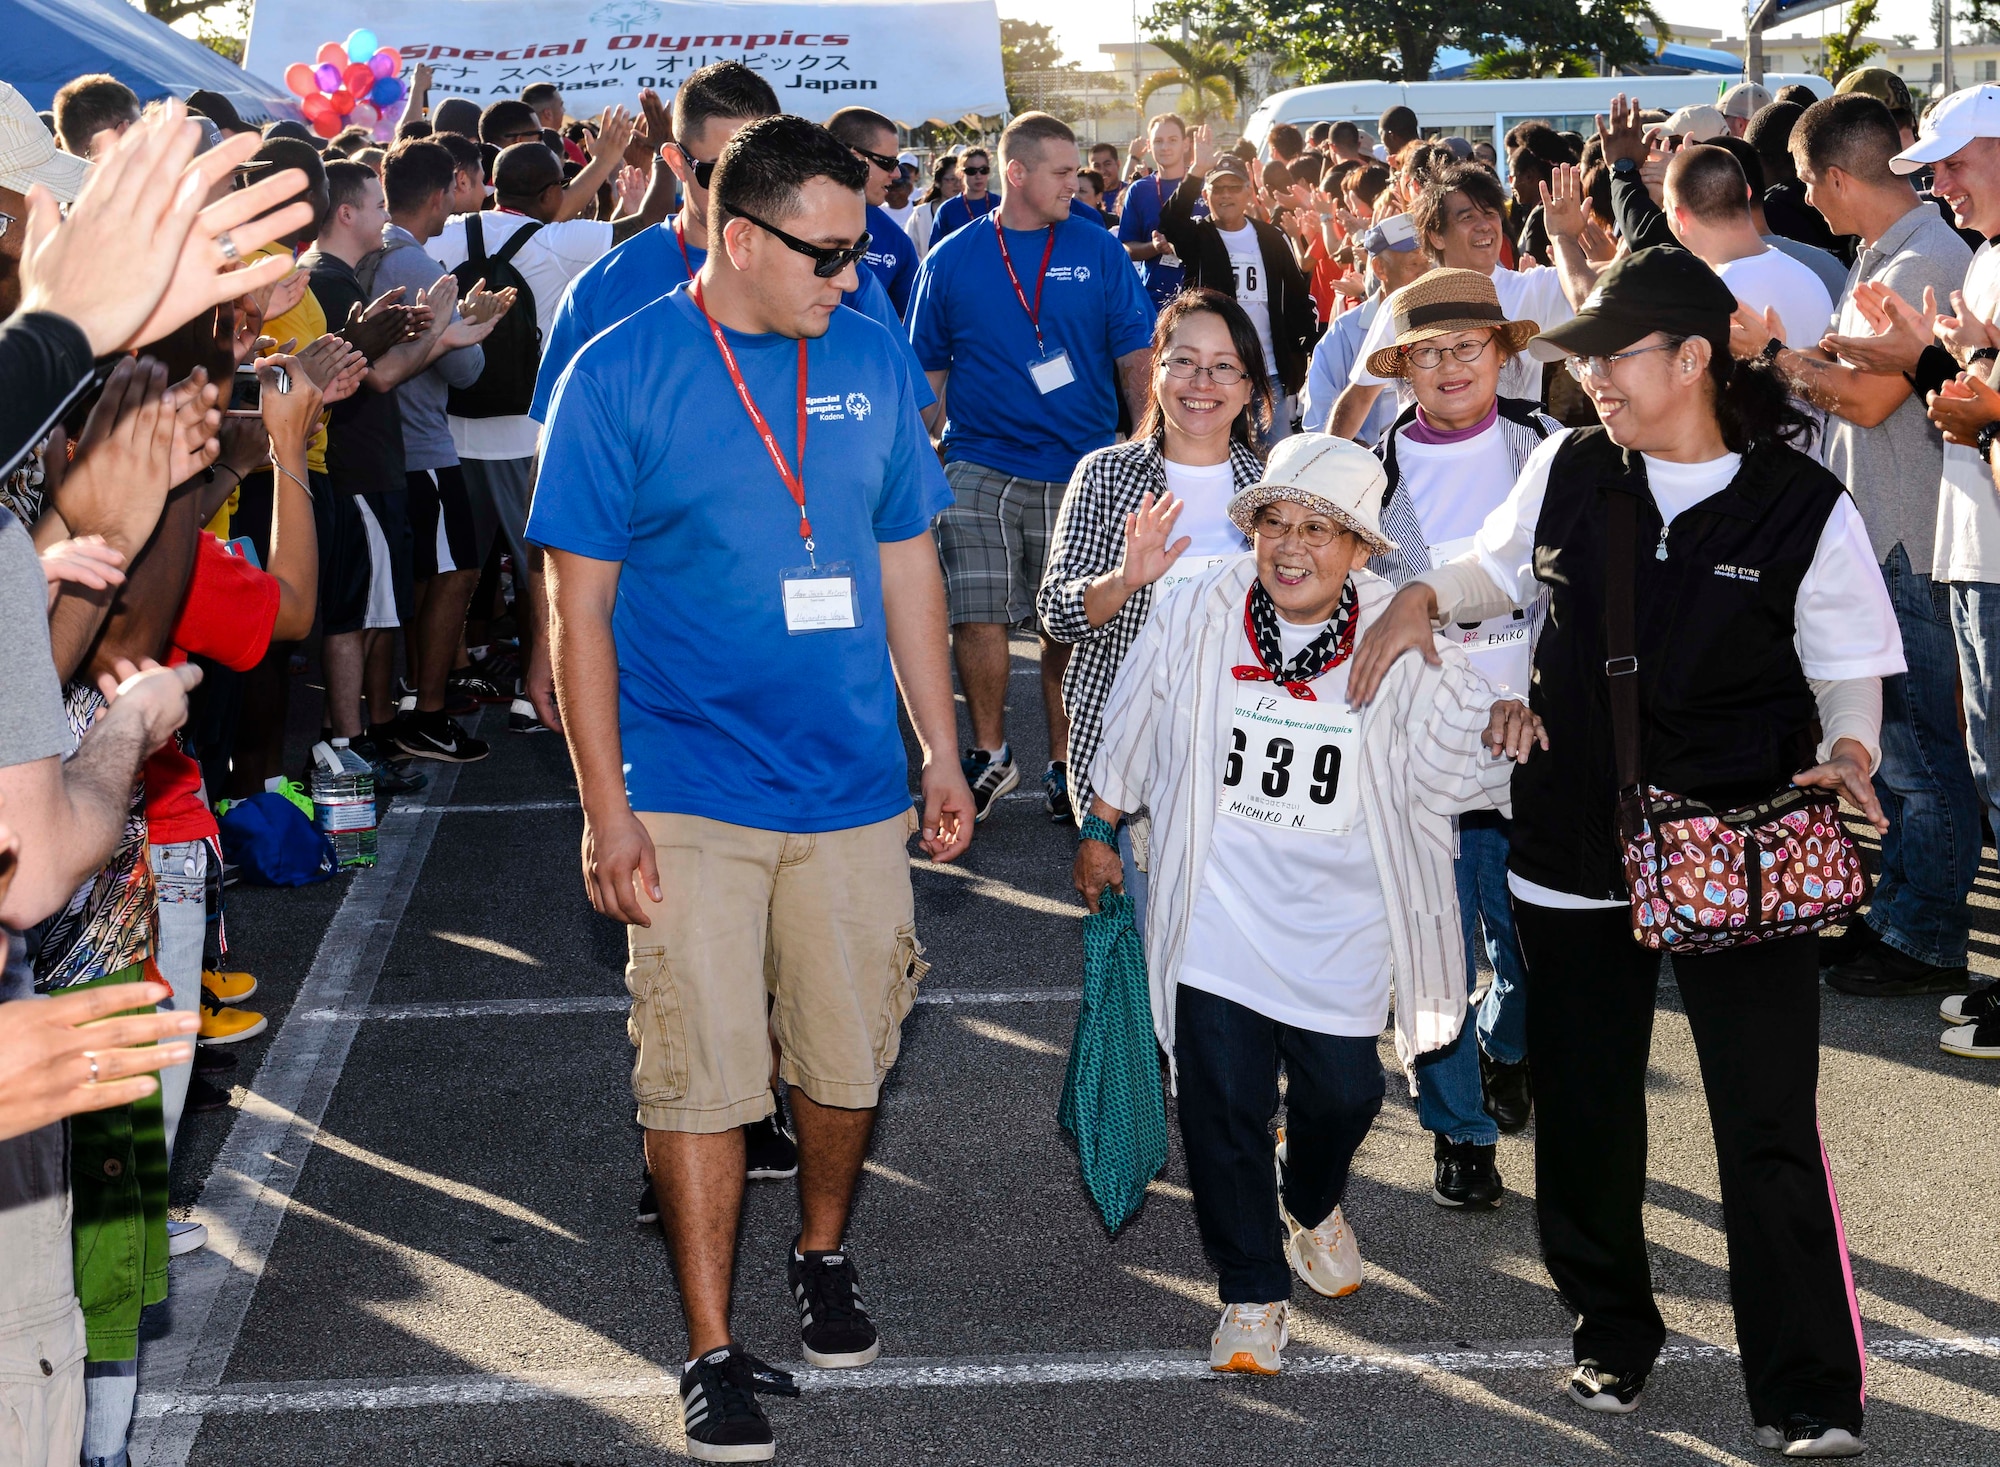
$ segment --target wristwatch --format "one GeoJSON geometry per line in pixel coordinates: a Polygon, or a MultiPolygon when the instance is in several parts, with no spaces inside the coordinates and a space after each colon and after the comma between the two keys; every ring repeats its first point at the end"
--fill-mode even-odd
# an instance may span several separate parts
{"type": "Polygon", "coordinates": [[[2000,359],[2000,347],[1989,346],[1975,350],[1967,360],[1967,365],[1992,360],[2000,359]]]}
{"type": "Polygon", "coordinates": [[[1612,171],[1614,176],[1627,179],[1635,179],[1639,172],[1639,165],[1637,161],[1628,157],[1621,157],[1612,164],[1612,171]]]}
{"type": "Polygon", "coordinates": [[[1982,457],[1989,457],[1996,441],[2000,441],[2000,420],[1981,426],[1976,436],[1977,448],[1982,457]]]}

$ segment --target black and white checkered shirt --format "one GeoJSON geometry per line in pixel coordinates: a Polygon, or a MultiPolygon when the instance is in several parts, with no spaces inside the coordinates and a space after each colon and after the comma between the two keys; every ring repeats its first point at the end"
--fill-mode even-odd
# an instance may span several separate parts
{"type": "MultiPolygon", "coordinates": [[[[1110,621],[1093,629],[1084,609],[1084,593],[1092,582],[1121,565],[1124,551],[1124,519],[1149,491],[1158,499],[1168,489],[1159,439],[1118,444],[1091,453],[1077,465],[1060,508],[1036,605],[1042,623],[1050,637],[1075,646],[1063,683],[1065,709],[1071,721],[1068,768],[1073,807],[1079,820],[1090,809],[1089,766],[1101,736],[1101,714],[1120,666],[1144,626],[1153,605],[1153,586],[1140,587],[1110,621]]],[[[1241,442],[1232,442],[1230,464],[1237,491],[1259,481],[1264,466],[1255,452],[1241,442]]]]}

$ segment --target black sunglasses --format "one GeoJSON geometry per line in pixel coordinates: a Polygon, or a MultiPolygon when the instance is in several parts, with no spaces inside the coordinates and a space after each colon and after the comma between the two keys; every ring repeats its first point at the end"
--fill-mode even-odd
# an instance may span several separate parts
{"type": "Polygon", "coordinates": [[[969,175],[976,175],[985,176],[991,173],[991,166],[973,167],[961,167],[961,173],[969,175]]]}
{"type": "Polygon", "coordinates": [[[893,173],[900,172],[900,161],[896,156],[880,154],[850,143],[849,148],[857,155],[885,171],[893,173]]]}
{"type": "Polygon", "coordinates": [[[713,174],[719,160],[696,160],[683,144],[675,141],[673,145],[680,153],[692,173],[695,185],[705,190],[710,187],[713,174]]]}
{"type": "Polygon", "coordinates": [[[865,230],[851,247],[825,247],[812,245],[764,221],[739,210],[730,208],[725,204],[724,209],[727,214],[744,219],[777,238],[792,250],[814,259],[814,275],[822,279],[830,279],[865,257],[872,239],[865,230]]]}

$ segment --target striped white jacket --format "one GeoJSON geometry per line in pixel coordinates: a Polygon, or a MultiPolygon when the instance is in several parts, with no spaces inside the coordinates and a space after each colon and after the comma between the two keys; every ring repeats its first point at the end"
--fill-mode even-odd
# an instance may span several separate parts
{"type": "MultiPolygon", "coordinates": [[[[1449,1043],[1459,1032],[1466,1010],[1465,952],[1456,897],[1454,814],[1492,808],[1508,813],[1512,762],[1489,755],[1482,738],[1496,693],[1455,647],[1440,646],[1441,668],[1411,656],[1395,661],[1361,720],[1360,793],[1390,927],[1396,1049],[1414,1088],[1415,1057],[1449,1043]]],[[[1206,573],[1157,607],[1119,670],[1103,713],[1102,738],[1090,767],[1090,787],[1120,811],[1151,809],[1146,947],[1155,1033],[1171,1062],[1177,979],[1216,816],[1221,766],[1233,709],[1227,671],[1237,660],[1244,598],[1255,573],[1255,553],[1245,553],[1206,573]]],[[[1385,579],[1357,570],[1360,628],[1365,630],[1393,595],[1385,579]]]]}

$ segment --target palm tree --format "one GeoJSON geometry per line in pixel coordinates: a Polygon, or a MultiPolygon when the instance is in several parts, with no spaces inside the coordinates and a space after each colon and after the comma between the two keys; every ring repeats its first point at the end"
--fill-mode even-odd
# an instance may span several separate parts
{"type": "Polygon", "coordinates": [[[1248,84],[1233,43],[1217,41],[1181,42],[1157,38],[1150,42],[1176,63],[1176,67],[1147,77],[1138,89],[1137,101],[1142,114],[1147,100],[1161,89],[1180,88],[1183,93],[1178,109],[1192,123],[1201,123],[1216,115],[1235,117],[1239,98],[1248,84]]]}

